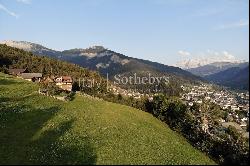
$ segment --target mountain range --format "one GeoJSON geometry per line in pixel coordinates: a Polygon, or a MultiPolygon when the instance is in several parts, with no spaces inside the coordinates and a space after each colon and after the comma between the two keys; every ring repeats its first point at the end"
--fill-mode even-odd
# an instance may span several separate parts
{"type": "Polygon", "coordinates": [[[185,69],[195,75],[199,76],[212,83],[232,88],[233,89],[245,90],[249,90],[248,85],[249,87],[249,62],[241,62],[243,63],[237,62],[216,62],[209,64],[195,68],[187,69],[185,69]]]}
{"type": "Polygon", "coordinates": [[[236,89],[245,90],[249,90],[249,65],[248,65],[245,67],[240,66],[236,67],[232,67],[223,71],[213,74],[206,76],[205,79],[215,83],[218,84],[236,89]]]}
{"type": "Polygon", "coordinates": [[[246,62],[245,60],[237,60],[234,56],[229,53],[225,51],[221,53],[216,52],[212,52],[212,55],[211,53],[206,56],[206,58],[203,57],[191,59],[185,59],[181,61],[177,62],[177,63],[175,66],[179,67],[185,70],[189,70],[201,67],[212,64],[215,66],[221,66],[221,65],[230,63],[234,64],[238,64],[246,62]]]}
{"type": "Polygon", "coordinates": [[[216,62],[209,64],[195,68],[188,69],[186,70],[198,76],[204,77],[215,74],[221,72],[230,68],[236,67],[243,68],[248,66],[250,64],[247,62],[241,62],[243,63],[237,62],[216,62]]]}
{"type": "Polygon", "coordinates": [[[118,74],[122,76],[132,76],[135,72],[139,76],[145,76],[149,73],[156,76],[161,76],[163,75],[171,77],[171,78],[186,82],[190,82],[201,81],[202,79],[201,77],[194,75],[189,72],[177,67],[169,66],[155,62],[135,58],[126,56],[103,47],[104,46],[95,46],[84,49],[80,48],[73,49],[61,51],[56,51],[45,47],[41,45],[24,41],[4,41],[0,44],[5,44],[9,46],[14,47],[28,51],[38,55],[48,56],[54,58],[70,62],[92,70],[96,70],[100,72],[100,74],[106,77],[107,72],[111,78],[118,74]]]}
{"type": "Polygon", "coordinates": [[[247,72],[249,67],[249,63],[244,61],[228,60],[222,60],[217,62],[214,60],[208,60],[204,59],[194,63],[190,63],[194,61],[189,61],[186,63],[184,63],[178,67],[170,66],[150,61],[126,56],[122,54],[108,49],[101,46],[95,46],[87,48],[78,48],[67,50],[62,51],[58,51],[44,47],[42,45],[24,41],[4,41],[0,44],[5,44],[9,46],[25,50],[41,56],[46,56],[65,61],[70,62],[89,69],[97,71],[104,77],[106,77],[108,72],[110,80],[113,80],[116,75],[125,76],[129,77],[135,73],[141,77],[146,76],[150,73],[154,76],[167,76],[171,78],[174,82],[183,83],[196,83],[202,81],[207,81],[221,85],[228,86],[232,88],[241,89],[248,89],[249,79],[247,72]],[[197,66],[193,68],[192,66],[197,66]],[[183,69],[179,68],[182,67],[183,69]]]}

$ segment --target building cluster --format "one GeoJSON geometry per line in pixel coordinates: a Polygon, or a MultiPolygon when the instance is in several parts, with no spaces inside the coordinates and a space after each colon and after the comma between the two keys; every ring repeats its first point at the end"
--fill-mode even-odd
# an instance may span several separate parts
{"type": "Polygon", "coordinates": [[[73,79],[69,76],[63,76],[53,77],[55,76],[47,77],[43,77],[42,73],[30,73],[25,69],[9,69],[9,74],[13,75],[20,78],[24,79],[28,81],[37,82],[42,82],[46,84],[54,84],[60,88],[61,89],[67,91],[72,91],[72,89],[73,79]]]}
{"type": "Polygon", "coordinates": [[[202,84],[198,86],[182,86],[182,88],[184,92],[181,97],[182,100],[187,103],[187,105],[191,106],[195,103],[201,104],[205,102],[208,102],[213,103],[217,105],[222,109],[228,113],[228,117],[224,119],[220,119],[222,124],[230,123],[228,122],[233,123],[237,126],[237,125],[243,128],[245,128],[247,125],[249,117],[249,92],[241,93],[237,93],[226,90],[218,90],[214,89],[212,85],[208,84],[202,84]],[[244,112],[243,114],[239,115],[240,112],[244,112]],[[246,115],[243,118],[242,115],[246,115]]]}
{"type": "Polygon", "coordinates": [[[182,95],[181,99],[187,101],[190,106],[195,102],[196,103],[202,104],[204,101],[208,101],[216,104],[220,106],[223,110],[229,109],[234,111],[238,111],[242,110],[245,111],[249,111],[249,94],[248,92],[242,93],[233,93],[227,90],[216,90],[211,86],[213,85],[206,84],[202,84],[199,86],[188,87],[182,86],[182,88],[184,92],[182,95]],[[240,103],[239,99],[240,97],[241,101],[240,103]]]}

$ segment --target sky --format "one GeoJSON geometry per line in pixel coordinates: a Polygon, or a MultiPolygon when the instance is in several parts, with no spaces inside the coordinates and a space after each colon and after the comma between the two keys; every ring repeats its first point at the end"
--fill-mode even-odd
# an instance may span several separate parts
{"type": "Polygon", "coordinates": [[[0,41],[7,40],[27,41],[37,43],[56,50],[63,50],[75,48],[86,48],[95,45],[101,45],[109,49],[123,54],[132,57],[140,58],[154,61],[169,65],[172,65],[184,59],[191,59],[201,57],[209,58],[213,56],[228,56],[237,59],[249,61],[249,0],[0,0],[0,41]]]}

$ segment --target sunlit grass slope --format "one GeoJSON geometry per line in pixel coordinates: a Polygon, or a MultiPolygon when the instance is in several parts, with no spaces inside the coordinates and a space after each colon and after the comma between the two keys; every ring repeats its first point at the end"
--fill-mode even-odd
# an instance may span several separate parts
{"type": "Polygon", "coordinates": [[[36,92],[39,87],[35,84],[18,79],[0,73],[0,164],[215,164],[208,157],[195,149],[182,137],[171,130],[164,124],[149,114],[133,108],[121,105],[79,96],[76,95],[74,100],[69,102],[58,101],[52,98],[40,95],[36,92]]]}

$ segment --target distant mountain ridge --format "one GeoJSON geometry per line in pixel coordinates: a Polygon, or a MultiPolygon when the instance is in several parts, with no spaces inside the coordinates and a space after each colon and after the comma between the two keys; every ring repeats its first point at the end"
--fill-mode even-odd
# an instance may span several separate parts
{"type": "Polygon", "coordinates": [[[187,71],[191,72],[193,74],[198,76],[205,77],[209,75],[215,74],[228,69],[233,67],[237,67],[242,68],[246,67],[250,64],[247,62],[240,63],[224,62],[216,62],[206,65],[195,68],[187,69],[187,71]]]}
{"type": "Polygon", "coordinates": [[[47,56],[66,61],[85,67],[92,70],[96,70],[100,72],[105,77],[107,72],[111,77],[117,74],[124,75],[130,75],[135,72],[142,76],[147,73],[151,73],[157,75],[167,75],[175,79],[184,81],[184,82],[188,81],[193,82],[203,80],[198,76],[196,76],[186,71],[179,68],[165,65],[155,62],[129,57],[124,55],[107,49],[101,46],[95,46],[88,48],[84,49],[78,48],[80,49],[73,49],[62,51],[57,51],[41,46],[41,45],[28,42],[20,41],[5,41],[0,43],[13,47],[16,47],[24,50],[29,51],[35,54],[47,56]]]}
{"type": "Polygon", "coordinates": [[[34,53],[40,55],[48,55],[46,56],[57,58],[61,56],[61,52],[60,51],[56,51],[45,47],[39,44],[37,44],[25,41],[16,41],[10,40],[6,40],[1,42],[0,43],[1,44],[7,44],[5,45],[9,46],[25,50],[26,51],[34,53]]]}
{"type": "Polygon", "coordinates": [[[233,56],[227,52],[225,51],[220,54],[218,53],[214,53],[217,55],[209,55],[208,58],[203,58],[187,59],[177,62],[177,64],[175,66],[179,67],[185,70],[189,70],[194,68],[198,68],[204,66],[215,63],[231,63],[238,64],[246,62],[245,60],[238,60],[233,56]]]}
{"type": "Polygon", "coordinates": [[[247,67],[233,67],[223,71],[205,77],[205,79],[224,86],[230,87],[234,89],[247,90],[249,90],[249,63],[247,67]]]}
{"type": "Polygon", "coordinates": [[[228,62],[215,62],[213,63],[195,68],[188,69],[186,70],[195,75],[202,77],[206,80],[213,83],[232,88],[232,89],[249,90],[248,85],[249,87],[249,62],[245,62],[241,63],[237,62],[236,63],[228,62]]]}

